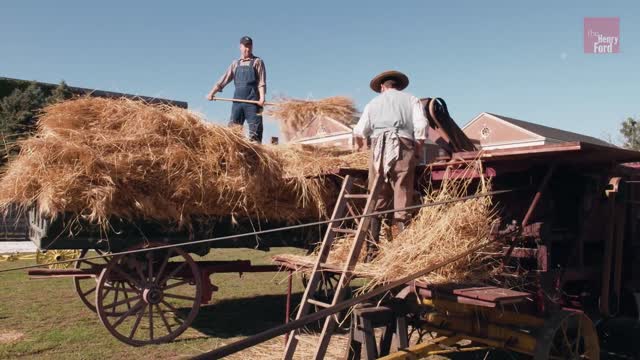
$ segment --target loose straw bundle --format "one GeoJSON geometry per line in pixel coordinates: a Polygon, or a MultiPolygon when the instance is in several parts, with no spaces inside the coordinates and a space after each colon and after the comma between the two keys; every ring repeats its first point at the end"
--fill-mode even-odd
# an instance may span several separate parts
{"type": "MultiPolygon", "coordinates": [[[[392,241],[381,240],[376,258],[370,263],[363,263],[364,249],[355,270],[356,274],[370,279],[365,288],[375,287],[403,277],[465,251],[487,240],[492,226],[498,217],[490,197],[480,197],[464,201],[422,208],[405,231],[392,241]]],[[[485,255],[472,254],[466,258],[439,269],[425,276],[422,280],[431,284],[448,283],[469,283],[478,284],[490,282],[497,268],[495,262],[485,255]]],[[[475,180],[453,177],[453,169],[449,169],[439,188],[428,189],[423,199],[425,203],[445,201],[490,190],[490,183],[485,179],[481,179],[477,185],[472,185],[475,180]]],[[[342,267],[346,260],[353,238],[349,237],[335,241],[328,261],[332,266],[342,267]]],[[[306,265],[313,264],[315,256],[279,255],[291,262],[306,265]]],[[[479,160],[463,165],[466,173],[475,172],[483,174],[479,160]]],[[[307,271],[305,267],[301,267],[299,271],[307,271]]]]}
{"type": "Polygon", "coordinates": [[[53,217],[64,212],[74,214],[92,222],[107,226],[111,216],[130,220],[151,219],[188,227],[194,216],[239,216],[282,221],[294,221],[322,215],[332,194],[321,181],[312,177],[337,166],[367,166],[351,162],[364,161],[348,154],[343,161],[336,152],[306,148],[283,148],[258,145],[248,141],[239,131],[207,123],[190,111],[163,105],[149,105],[142,102],[124,99],[117,100],[85,97],[46,107],[39,119],[37,135],[20,142],[21,152],[6,168],[0,182],[0,208],[6,208],[13,203],[23,207],[35,206],[42,215],[53,217]]]}
{"type": "MultiPolygon", "coordinates": [[[[366,274],[371,280],[368,285],[372,287],[390,282],[441,261],[445,260],[470,249],[488,240],[492,226],[497,219],[495,208],[490,197],[481,197],[468,200],[422,208],[407,229],[391,242],[382,242],[377,256],[371,263],[365,264],[360,271],[366,274]]],[[[450,283],[459,283],[480,284],[489,282],[494,277],[497,267],[493,259],[482,254],[472,254],[463,259],[438,269],[421,279],[429,284],[450,283]]],[[[483,178],[477,185],[473,185],[473,179],[453,178],[449,169],[439,189],[430,189],[422,200],[426,203],[444,201],[489,191],[491,185],[483,178]]],[[[482,175],[480,160],[464,165],[465,173],[477,172],[482,175]]]]}
{"type": "Polygon", "coordinates": [[[340,96],[336,96],[314,101],[282,98],[273,106],[267,109],[266,114],[275,118],[281,122],[281,127],[284,134],[292,134],[297,132],[307,126],[310,122],[319,117],[327,117],[348,125],[352,125],[357,112],[353,100],[349,98],[340,96]]]}

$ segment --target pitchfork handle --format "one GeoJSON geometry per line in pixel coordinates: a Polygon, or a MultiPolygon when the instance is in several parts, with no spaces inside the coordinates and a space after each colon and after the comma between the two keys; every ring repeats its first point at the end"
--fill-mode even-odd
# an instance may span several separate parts
{"type": "MultiPolygon", "coordinates": [[[[258,105],[259,102],[254,100],[237,99],[231,98],[227,98],[213,97],[212,100],[215,101],[221,101],[236,102],[254,104],[258,105]]],[[[266,102],[263,104],[266,106],[270,106],[277,105],[276,103],[266,102]]]]}

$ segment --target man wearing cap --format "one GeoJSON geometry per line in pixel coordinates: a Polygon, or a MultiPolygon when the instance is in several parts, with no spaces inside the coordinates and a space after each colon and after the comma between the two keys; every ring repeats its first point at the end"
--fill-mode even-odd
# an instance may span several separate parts
{"type": "Polygon", "coordinates": [[[214,100],[215,94],[222,91],[225,86],[233,80],[235,86],[234,99],[251,100],[257,102],[257,104],[234,102],[232,106],[231,116],[229,126],[233,126],[237,125],[242,126],[246,120],[249,127],[249,136],[251,140],[256,142],[261,143],[263,130],[262,109],[265,101],[266,89],[266,72],[263,60],[252,53],[253,43],[251,37],[245,36],[240,39],[240,59],[233,61],[225,73],[218,81],[207,96],[208,100],[214,100]]]}
{"type": "MultiPolygon", "coordinates": [[[[370,137],[373,149],[369,167],[369,190],[372,191],[376,174],[381,177],[381,187],[375,209],[377,211],[388,210],[392,204],[394,209],[401,209],[413,205],[415,167],[426,136],[427,122],[422,106],[418,98],[402,91],[409,85],[409,78],[399,71],[387,71],[376,76],[370,83],[371,89],[380,94],[366,105],[356,126],[353,131],[358,149],[364,146],[365,138],[370,137]]],[[[396,235],[403,230],[412,215],[407,211],[396,211],[393,216],[392,232],[396,235]]],[[[380,231],[380,218],[373,217],[371,223],[371,231],[377,243],[380,231]]]]}

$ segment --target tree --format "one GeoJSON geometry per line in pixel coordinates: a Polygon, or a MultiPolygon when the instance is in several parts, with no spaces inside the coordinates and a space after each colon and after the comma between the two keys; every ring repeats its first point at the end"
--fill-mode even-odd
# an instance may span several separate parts
{"type": "Polygon", "coordinates": [[[35,125],[37,112],[46,104],[47,96],[39,86],[33,81],[25,89],[15,88],[11,94],[5,97],[0,100],[0,135],[5,137],[8,136],[20,135],[31,131],[35,125]]]}
{"type": "Polygon", "coordinates": [[[623,122],[621,124],[620,132],[624,140],[623,147],[630,149],[636,150],[640,150],[640,122],[633,118],[629,117],[623,122]]]}
{"type": "Polygon", "coordinates": [[[66,100],[72,98],[73,94],[63,79],[57,87],[53,89],[50,96],[47,100],[47,104],[52,104],[66,100]]]}
{"type": "Polygon", "coordinates": [[[49,87],[43,87],[34,82],[29,83],[27,87],[15,87],[9,95],[0,99],[0,136],[20,137],[33,131],[37,120],[37,115],[42,107],[68,99],[73,95],[66,83],[63,80],[59,85],[52,89],[49,87]]]}
{"type": "Polygon", "coordinates": [[[7,96],[0,97],[0,164],[4,163],[9,155],[17,154],[19,150],[17,140],[29,136],[35,129],[38,113],[45,106],[71,98],[73,95],[71,91],[63,80],[56,88],[34,82],[12,81],[5,81],[2,85],[2,94],[7,96]]]}

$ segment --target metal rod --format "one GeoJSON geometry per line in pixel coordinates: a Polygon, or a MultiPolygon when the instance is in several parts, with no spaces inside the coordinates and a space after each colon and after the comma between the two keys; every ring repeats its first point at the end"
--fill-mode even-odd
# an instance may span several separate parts
{"type": "MultiPolygon", "coordinates": [[[[292,280],[294,271],[289,269],[288,274],[288,281],[287,292],[286,301],[285,320],[285,324],[289,322],[290,320],[290,309],[291,305],[292,289],[292,280]]],[[[284,343],[285,347],[288,340],[288,334],[285,335],[284,343]]]]}
{"type": "MultiPolygon", "coordinates": [[[[520,189],[510,189],[508,190],[499,190],[452,199],[428,203],[415,205],[402,208],[380,211],[364,215],[353,216],[294,225],[271,229],[256,231],[213,238],[197,240],[176,244],[161,245],[161,246],[131,250],[115,253],[111,253],[81,258],[84,260],[89,260],[126,255],[173,248],[199,244],[223,241],[248,236],[252,236],[302,228],[322,225],[331,223],[335,223],[367,217],[382,215],[399,211],[405,211],[448,204],[482,197],[498,195],[515,191],[520,189]]],[[[55,262],[25,266],[0,270],[1,273],[27,269],[36,268],[52,265],[74,263],[79,259],[72,259],[55,262]]]]}
{"type": "Polygon", "coordinates": [[[194,357],[193,359],[219,359],[284,334],[302,327],[310,323],[327,317],[349,308],[368,299],[381,295],[393,289],[404,285],[416,279],[440,268],[457,261],[484,248],[501,239],[501,237],[498,237],[485,243],[474,247],[457,255],[432,265],[426,268],[375,289],[370,292],[342,302],[330,307],[292,321],[286,324],[270,329],[264,331],[255,335],[221,347],[200,355],[194,357]]]}

